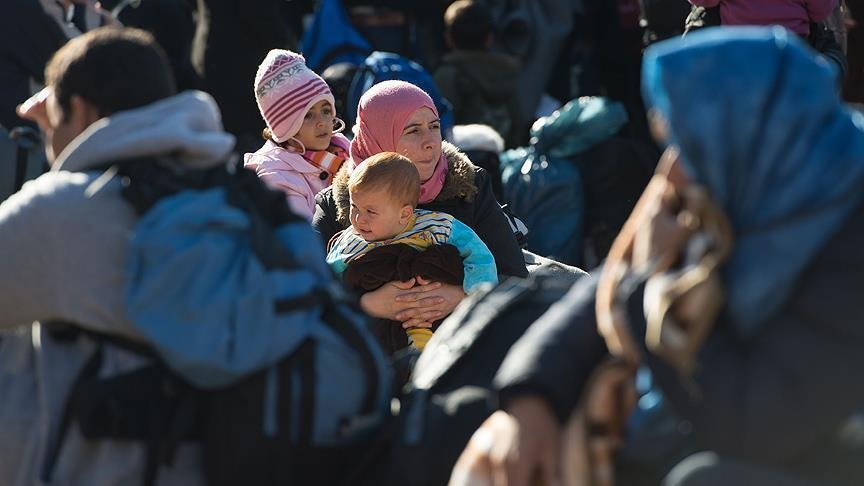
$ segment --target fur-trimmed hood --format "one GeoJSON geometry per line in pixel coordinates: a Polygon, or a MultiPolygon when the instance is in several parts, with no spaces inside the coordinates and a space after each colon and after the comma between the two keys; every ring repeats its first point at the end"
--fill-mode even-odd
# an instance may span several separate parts
{"type": "MultiPolygon", "coordinates": [[[[449,142],[442,141],[442,150],[448,161],[448,169],[443,187],[435,201],[444,201],[455,198],[461,198],[469,202],[473,201],[478,192],[478,188],[475,184],[476,167],[471,162],[466,155],[449,142]]],[[[334,178],[332,185],[332,194],[336,204],[337,220],[342,227],[348,227],[350,223],[349,218],[350,200],[348,188],[349,173],[347,169],[349,164],[344,164],[334,178]]]]}

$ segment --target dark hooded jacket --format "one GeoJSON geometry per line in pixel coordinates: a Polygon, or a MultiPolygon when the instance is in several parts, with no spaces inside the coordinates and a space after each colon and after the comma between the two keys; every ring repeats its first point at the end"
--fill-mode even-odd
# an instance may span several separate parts
{"type": "Polygon", "coordinates": [[[3,14],[0,18],[0,87],[0,124],[8,130],[18,126],[36,126],[32,122],[26,121],[18,117],[15,112],[15,107],[31,95],[31,79],[41,84],[44,80],[44,67],[54,52],[66,42],[66,37],[54,20],[43,10],[38,1],[30,0],[11,0],[3,4],[3,14]]]}
{"type": "Polygon", "coordinates": [[[514,57],[502,53],[482,51],[455,51],[444,56],[440,65],[434,73],[434,79],[443,96],[449,100],[454,108],[454,122],[460,125],[478,123],[492,126],[506,140],[508,147],[520,143],[527,133],[527,123],[520,115],[517,102],[517,80],[521,63],[514,57]]]}

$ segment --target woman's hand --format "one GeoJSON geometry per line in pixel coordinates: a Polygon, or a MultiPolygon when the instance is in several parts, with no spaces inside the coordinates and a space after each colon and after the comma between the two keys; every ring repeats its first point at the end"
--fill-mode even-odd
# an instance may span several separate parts
{"type": "MultiPolygon", "coordinates": [[[[393,320],[397,320],[396,316],[400,312],[411,307],[411,299],[396,300],[404,294],[412,294],[420,291],[420,287],[415,287],[416,279],[412,279],[403,282],[393,281],[385,284],[373,291],[367,292],[360,297],[360,304],[365,313],[373,317],[393,320]]],[[[430,291],[437,286],[441,284],[436,284],[427,287],[430,291]]]]}
{"type": "Polygon", "coordinates": [[[396,300],[403,303],[416,304],[401,311],[395,316],[397,321],[402,321],[403,328],[420,327],[430,328],[433,322],[450,314],[465,296],[462,286],[428,281],[419,276],[415,278],[417,284],[411,290],[417,292],[405,293],[398,296],[396,300]]]}
{"type": "Polygon", "coordinates": [[[403,322],[403,328],[418,327],[431,327],[433,322],[449,314],[465,296],[461,286],[445,284],[423,280],[420,276],[404,282],[395,281],[386,284],[376,290],[365,293],[360,300],[361,308],[370,316],[403,322]]]}
{"type": "Polygon", "coordinates": [[[560,461],[561,445],[561,427],[548,404],[541,397],[528,396],[513,399],[506,411],[496,411],[475,432],[455,465],[448,486],[528,486],[532,484],[556,485],[561,483],[560,461]]]}

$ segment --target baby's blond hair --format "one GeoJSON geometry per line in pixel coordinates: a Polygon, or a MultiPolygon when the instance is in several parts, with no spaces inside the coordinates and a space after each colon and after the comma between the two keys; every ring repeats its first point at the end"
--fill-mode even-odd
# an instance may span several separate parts
{"type": "Polygon", "coordinates": [[[418,203],[420,188],[419,174],[413,163],[407,158],[397,153],[391,152],[382,152],[368,158],[353,171],[348,183],[349,193],[384,190],[397,202],[401,205],[409,205],[414,209],[418,203]]]}

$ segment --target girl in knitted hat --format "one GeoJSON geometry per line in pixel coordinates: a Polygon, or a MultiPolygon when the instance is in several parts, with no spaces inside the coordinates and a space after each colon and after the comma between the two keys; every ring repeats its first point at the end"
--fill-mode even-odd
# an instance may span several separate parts
{"type": "Polygon", "coordinates": [[[287,50],[275,49],[269,52],[259,67],[255,79],[255,98],[266,126],[262,135],[266,141],[257,152],[244,154],[244,167],[253,170],[268,186],[285,191],[291,210],[311,221],[315,209],[315,195],[330,184],[334,175],[348,157],[350,141],[340,133],[344,127],[344,122],[336,116],[333,96],[326,82],[306,66],[304,58],[299,54],[287,50]]]}

